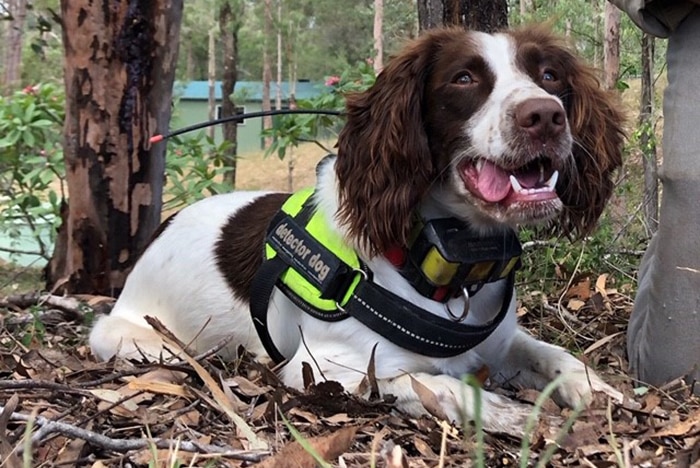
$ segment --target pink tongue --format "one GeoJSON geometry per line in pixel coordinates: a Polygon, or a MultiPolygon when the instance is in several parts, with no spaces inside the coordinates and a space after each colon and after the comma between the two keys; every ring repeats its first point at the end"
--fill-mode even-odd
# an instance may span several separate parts
{"type": "Polygon", "coordinates": [[[511,190],[511,185],[508,174],[500,168],[489,161],[485,161],[483,167],[478,176],[477,188],[483,199],[489,202],[497,202],[506,198],[511,190]]]}

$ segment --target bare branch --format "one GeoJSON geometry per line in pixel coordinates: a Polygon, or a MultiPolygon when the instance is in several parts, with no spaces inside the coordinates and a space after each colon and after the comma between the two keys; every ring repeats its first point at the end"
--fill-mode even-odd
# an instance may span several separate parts
{"type": "MultiPolygon", "coordinates": [[[[116,439],[63,422],[53,421],[41,416],[33,416],[12,412],[9,419],[15,421],[30,422],[40,428],[32,436],[31,440],[32,444],[38,444],[50,434],[58,433],[64,436],[80,439],[104,449],[119,452],[124,452],[144,449],[154,446],[159,449],[171,449],[176,447],[180,450],[196,453],[211,454],[243,461],[258,462],[271,452],[264,450],[249,451],[241,450],[236,450],[231,447],[205,444],[194,441],[184,441],[172,439],[153,438],[149,440],[145,439],[116,439]]],[[[24,447],[19,446],[16,450],[21,453],[24,447]]],[[[0,413],[4,413],[5,408],[0,405],[0,413]]]]}

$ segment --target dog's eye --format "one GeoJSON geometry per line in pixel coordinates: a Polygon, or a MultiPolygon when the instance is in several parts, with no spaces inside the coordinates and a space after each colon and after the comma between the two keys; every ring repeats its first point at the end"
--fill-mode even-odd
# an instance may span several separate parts
{"type": "Polygon", "coordinates": [[[542,80],[545,81],[553,82],[558,81],[557,75],[552,71],[550,70],[545,70],[542,75],[542,80]]]}
{"type": "Polygon", "coordinates": [[[475,81],[471,74],[468,72],[460,72],[460,73],[456,75],[453,81],[455,84],[466,85],[470,85],[475,83],[475,81]]]}

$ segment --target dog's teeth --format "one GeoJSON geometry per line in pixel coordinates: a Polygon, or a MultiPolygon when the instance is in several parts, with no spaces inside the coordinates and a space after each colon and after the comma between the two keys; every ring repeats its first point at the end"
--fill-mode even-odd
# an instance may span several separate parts
{"type": "Polygon", "coordinates": [[[524,190],[515,176],[511,174],[509,178],[513,189],[516,192],[521,192],[524,190]]]}
{"type": "Polygon", "coordinates": [[[538,183],[542,183],[544,180],[544,167],[541,163],[539,166],[539,169],[540,173],[538,183]]]}
{"type": "Polygon", "coordinates": [[[476,164],[476,168],[478,173],[480,173],[484,165],[485,161],[484,159],[479,159],[476,164]]]}
{"type": "Polygon", "coordinates": [[[553,190],[556,186],[558,179],[559,175],[558,171],[554,171],[554,172],[547,182],[544,184],[553,190]]]}

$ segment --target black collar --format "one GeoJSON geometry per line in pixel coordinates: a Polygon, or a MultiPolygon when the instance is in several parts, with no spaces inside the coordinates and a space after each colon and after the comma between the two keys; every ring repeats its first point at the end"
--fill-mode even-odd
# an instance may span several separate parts
{"type": "Polygon", "coordinates": [[[484,284],[504,279],[513,271],[520,267],[521,245],[513,229],[505,229],[486,235],[478,231],[466,223],[454,218],[441,218],[417,222],[408,248],[397,247],[385,253],[385,257],[400,271],[402,275],[419,293],[428,298],[443,303],[460,294],[475,295],[484,284]]]}

